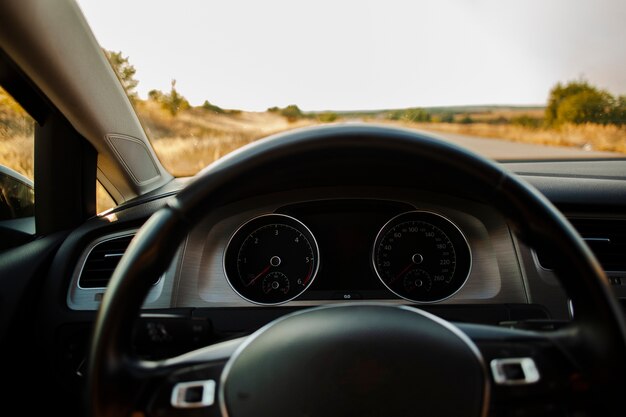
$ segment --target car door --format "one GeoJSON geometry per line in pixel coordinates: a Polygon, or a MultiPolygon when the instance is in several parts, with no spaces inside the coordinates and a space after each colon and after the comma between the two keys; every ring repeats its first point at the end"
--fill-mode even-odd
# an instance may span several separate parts
{"type": "Polygon", "coordinates": [[[39,331],[41,320],[47,314],[41,307],[43,298],[52,296],[43,292],[49,268],[57,250],[69,232],[95,213],[96,165],[97,154],[91,145],[75,131],[59,111],[53,107],[45,97],[4,52],[0,49],[0,85],[6,93],[3,101],[23,110],[24,119],[29,120],[31,136],[20,141],[30,143],[30,161],[8,146],[15,141],[7,119],[3,119],[5,129],[0,132],[0,155],[5,165],[1,170],[3,199],[6,215],[0,222],[0,353],[5,360],[3,374],[7,388],[1,396],[14,404],[27,404],[29,412],[50,410],[51,399],[47,389],[37,393],[38,401],[33,401],[33,380],[47,380],[45,370],[51,367],[42,354],[47,347],[42,345],[39,331]],[[22,172],[33,176],[34,181],[6,167],[9,163],[18,168],[27,166],[22,172]]]}

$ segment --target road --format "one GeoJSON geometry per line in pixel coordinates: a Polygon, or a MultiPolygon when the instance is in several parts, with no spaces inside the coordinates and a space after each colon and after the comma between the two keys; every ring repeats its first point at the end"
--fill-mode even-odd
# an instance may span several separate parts
{"type": "Polygon", "coordinates": [[[504,140],[488,138],[483,138],[451,133],[426,131],[422,130],[421,132],[429,135],[438,137],[445,140],[467,148],[483,156],[497,160],[524,159],[534,160],[543,159],[584,159],[607,158],[625,158],[624,154],[611,152],[589,151],[578,148],[540,145],[521,143],[504,140]]]}

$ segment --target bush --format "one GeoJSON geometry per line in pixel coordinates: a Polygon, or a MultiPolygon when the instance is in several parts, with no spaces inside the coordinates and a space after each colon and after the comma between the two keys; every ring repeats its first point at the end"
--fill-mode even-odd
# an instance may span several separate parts
{"type": "MultiPolygon", "coordinates": [[[[488,121],[486,122],[493,125],[506,125],[511,123],[515,123],[514,120],[515,119],[519,117],[519,118],[528,117],[526,116],[521,116],[515,117],[510,120],[507,117],[503,116],[499,116],[495,118],[486,120],[488,121]]],[[[520,123],[521,124],[524,122],[520,123]]]]}
{"type": "Polygon", "coordinates": [[[510,123],[514,125],[530,128],[540,128],[543,123],[543,119],[526,115],[522,115],[518,116],[511,117],[510,123]]]}
{"type": "Polygon", "coordinates": [[[557,109],[557,124],[568,123],[578,124],[589,123],[605,124],[609,122],[611,111],[611,97],[607,93],[589,90],[590,91],[583,91],[565,98],[561,101],[557,109]]]}
{"type": "Polygon", "coordinates": [[[567,123],[578,124],[588,123],[603,124],[613,123],[618,124],[626,124],[626,104],[623,97],[616,98],[606,91],[595,87],[584,81],[573,81],[563,85],[559,83],[551,90],[545,114],[546,124],[550,126],[559,126],[567,123]]]}
{"type": "Polygon", "coordinates": [[[445,123],[454,123],[454,114],[452,113],[443,113],[440,117],[440,122],[445,123]]]}
{"type": "Polygon", "coordinates": [[[268,108],[266,111],[270,113],[276,113],[281,115],[286,118],[290,122],[294,122],[298,119],[305,117],[305,116],[301,110],[297,105],[293,104],[285,107],[286,108],[281,108],[276,106],[268,108]]]}
{"type": "Polygon", "coordinates": [[[302,112],[297,105],[288,105],[288,106],[281,110],[280,109],[280,114],[286,118],[289,122],[293,122],[303,117],[303,113],[302,112]]]}
{"type": "Polygon", "coordinates": [[[204,110],[219,114],[224,114],[227,112],[226,111],[218,106],[212,104],[207,100],[205,100],[201,107],[204,110]]]}
{"type": "Polygon", "coordinates": [[[338,117],[337,113],[331,112],[325,112],[318,115],[318,120],[323,123],[331,123],[336,121],[338,117]]]}
{"type": "Polygon", "coordinates": [[[419,108],[406,108],[408,109],[396,110],[392,111],[388,113],[387,118],[391,120],[395,120],[413,122],[431,122],[432,118],[430,113],[423,109],[419,108]]]}
{"type": "Polygon", "coordinates": [[[458,123],[465,124],[470,124],[474,123],[474,121],[470,115],[466,115],[458,121],[460,122],[458,123]]]}
{"type": "Polygon", "coordinates": [[[150,90],[148,94],[149,99],[154,101],[160,103],[162,107],[170,112],[172,116],[176,116],[179,111],[188,109],[191,107],[189,103],[175,88],[176,81],[174,78],[171,82],[171,89],[169,93],[165,94],[159,90],[150,90]]]}
{"type": "Polygon", "coordinates": [[[159,90],[153,89],[148,92],[148,96],[149,100],[152,100],[156,102],[160,102],[163,100],[164,94],[159,90]]]}

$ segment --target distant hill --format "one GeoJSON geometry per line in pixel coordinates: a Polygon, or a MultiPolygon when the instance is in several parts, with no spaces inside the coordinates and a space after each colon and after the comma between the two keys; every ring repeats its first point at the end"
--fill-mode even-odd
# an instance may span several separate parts
{"type": "MultiPolygon", "coordinates": [[[[538,105],[528,105],[524,106],[518,105],[464,105],[462,106],[444,106],[422,107],[411,107],[421,109],[432,114],[451,113],[457,114],[466,113],[510,112],[543,112],[546,106],[538,105]]],[[[378,115],[402,111],[410,109],[410,107],[405,108],[398,108],[371,110],[355,110],[351,111],[329,110],[343,117],[374,117],[378,115]]],[[[328,113],[329,109],[322,111],[315,111],[307,112],[307,114],[317,114],[328,113]]]]}

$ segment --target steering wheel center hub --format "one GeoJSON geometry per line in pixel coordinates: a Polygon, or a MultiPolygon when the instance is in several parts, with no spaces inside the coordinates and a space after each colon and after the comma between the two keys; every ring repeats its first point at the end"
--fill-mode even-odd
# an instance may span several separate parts
{"type": "Polygon", "coordinates": [[[320,308],[294,314],[278,320],[255,333],[230,360],[223,374],[220,395],[224,414],[233,417],[266,416],[396,416],[429,415],[462,417],[482,415],[488,391],[485,367],[478,349],[468,338],[452,325],[416,309],[376,305],[345,305],[320,308]]]}

